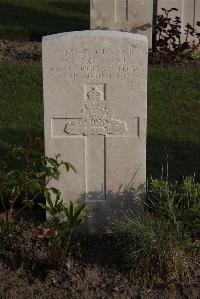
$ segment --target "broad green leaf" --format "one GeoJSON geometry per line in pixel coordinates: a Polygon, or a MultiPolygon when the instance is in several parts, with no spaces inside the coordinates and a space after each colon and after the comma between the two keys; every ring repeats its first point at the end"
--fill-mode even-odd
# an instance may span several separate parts
{"type": "Polygon", "coordinates": [[[36,180],[32,180],[29,182],[29,186],[27,187],[29,187],[29,191],[32,193],[36,192],[35,191],[40,189],[41,188],[40,183],[36,180]]]}
{"type": "Polygon", "coordinates": [[[70,201],[69,213],[70,217],[73,217],[74,206],[72,201],[70,201]]]}
{"type": "Polygon", "coordinates": [[[76,220],[78,218],[81,213],[85,208],[85,203],[79,203],[77,207],[75,208],[74,217],[76,220]]]}
{"type": "Polygon", "coordinates": [[[69,219],[69,213],[68,208],[64,207],[63,210],[65,215],[67,219],[68,221],[69,219]]]}
{"type": "Polygon", "coordinates": [[[60,195],[62,195],[60,193],[56,195],[55,206],[60,206],[58,205],[62,203],[62,199],[60,199],[60,195]],[[60,201],[60,202],[59,203],[59,201],[60,201]]]}
{"type": "Polygon", "coordinates": [[[51,187],[50,190],[56,195],[60,194],[60,192],[57,188],[51,187]]]}
{"type": "Polygon", "coordinates": [[[46,167],[47,163],[47,162],[45,158],[46,157],[41,157],[41,162],[42,166],[46,167]]]}
{"type": "Polygon", "coordinates": [[[67,171],[68,173],[71,168],[77,175],[77,172],[75,168],[71,163],[67,162],[64,163],[64,164],[67,171]]]}
{"type": "Polygon", "coordinates": [[[29,209],[32,209],[34,207],[34,203],[33,200],[28,200],[27,202],[29,209]]]}
{"type": "Polygon", "coordinates": [[[47,202],[53,213],[54,209],[54,206],[52,201],[50,197],[48,197],[47,200],[47,202]]]}
{"type": "Polygon", "coordinates": [[[19,193],[20,188],[18,187],[20,186],[14,186],[11,191],[12,196],[13,195],[19,193]]]}
{"type": "Polygon", "coordinates": [[[77,174],[77,171],[75,167],[70,163],[68,163],[70,168],[77,174]]]}
{"type": "Polygon", "coordinates": [[[49,211],[50,212],[51,211],[49,207],[42,203],[38,203],[39,206],[45,210],[49,211]]]}
{"type": "Polygon", "coordinates": [[[65,162],[64,164],[67,172],[69,172],[70,166],[69,168],[69,164],[65,162]]]}
{"type": "Polygon", "coordinates": [[[7,172],[7,177],[9,177],[16,174],[16,170],[14,170],[10,171],[8,174],[7,172]]]}
{"type": "Polygon", "coordinates": [[[60,173],[57,168],[53,168],[52,173],[51,172],[52,177],[56,180],[59,180],[60,173]]]}
{"type": "Polygon", "coordinates": [[[59,166],[59,162],[58,164],[57,160],[54,159],[49,157],[46,157],[46,161],[51,165],[55,167],[58,167],[59,166]]]}
{"type": "Polygon", "coordinates": [[[45,176],[51,176],[52,173],[51,168],[52,167],[46,167],[44,168],[45,176]]]}
{"type": "Polygon", "coordinates": [[[13,177],[17,177],[17,178],[21,177],[23,173],[21,171],[17,170],[13,170],[11,171],[7,174],[7,176],[8,178],[13,177]]]}
{"type": "Polygon", "coordinates": [[[48,190],[46,189],[45,188],[44,195],[46,200],[49,199],[50,199],[50,195],[48,190]]]}

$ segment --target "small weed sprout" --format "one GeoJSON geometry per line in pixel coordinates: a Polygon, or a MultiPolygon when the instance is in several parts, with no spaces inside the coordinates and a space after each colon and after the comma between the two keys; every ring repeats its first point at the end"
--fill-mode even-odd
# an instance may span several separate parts
{"type": "Polygon", "coordinates": [[[50,258],[57,262],[62,266],[63,266],[66,259],[70,253],[70,244],[72,236],[75,230],[77,230],[80,225],[84,222],[85,214],[85,203],[81,203],[75,204],[70,201],[69,207],[65,207],[63,203],[63,199],[60,198],[60,193],[57,193],[55,202],[52,201],[50,195],[47,196],[48,205],[38,204],[49,213],[50,219],[46,225],[47,229],[44,228],[39,230],[39,238],[43,239],[48,237],[49,241],[48,243],[49,245],[49,254],[50,258]],[[63,216],[61,221],[60,213],[63,213],[64,217],[63,216]]]}

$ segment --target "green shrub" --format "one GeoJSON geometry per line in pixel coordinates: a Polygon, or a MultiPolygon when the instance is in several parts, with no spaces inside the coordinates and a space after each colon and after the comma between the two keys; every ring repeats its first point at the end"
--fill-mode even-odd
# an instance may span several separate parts
{"type": "Polygon", "coordinates": [[[180,185],[179,190],[179,204],[181,212],[180,215],[180,220],[183,224],[184,228],[193,236],[200,236],[200,183],[195,182],[195,177],[186,177],[180,185]]]}
{"type": "Polygon", "coordinates": [[[196,28],[200,26],[200,22],[196,22],[195,26],[188,23],[185,25],[184,32],[184,39],[181,38],[182,34],[181,27],[181,18],[177,16],[173,18],[170,14],[179,10],[176,8],[167,9],[163,8],[162,9],[163,14],[156,16],[154,27],[154,33],[157,38],[154,49],[150,53],[150,59],[154,62],[178,62],[184,59],[188,59],[198,60],[199,58],[200,34],[196,28]]]}
{"type": "Polygon", "coordinates": [[[12,169],[7,168],[7,165],[0,165],[0,238],[0,247],[3,249],[8,243],[9,232],[14,224],[14,221],[19,214],[26,208],[32,208],[35,204],[37,199],[44,194],[49,196],[49,192],[55,191],[59,194],[59,191],[53,188],[49,188],[49,183],[54,180],[58,181],[60,177],[60,168],[64,166],[68,173],[70,169],[76,172],[76,171],[72,164],[64,161],[60,159],[60,154],[56,155],[55,158],[45,156],[34,151],[30,141],[29,147],[25,148],[22,146],[8,146],[7,149],[8,153],[7,154],[9,158],[15,162],[12,169]],[[21,207],[17,210],[17,205],[21,207]]]}
{"type": "Polygon", "coordinates": [[[198,239],[200,231],[200,184],[195,181],[195,177],[190,176],[185,178],[180,182],[171,182],[167,180],[150,178],[148,182],[146,204],[147,208],[146,212],[137,212],[126,214],[119,220],[115,220],[113,226],[113,230],[115,234],[117,242],[117,249],[122,265],[132,267],[138,272],[147,276],[152,277],[156,275],[163,279],[174,278],[178,278],[186,272],[191,258],[195,260],[197,257],[199,249],[199,244],[198,239]]]}
{"type": "Polygon", "coordinates": [[[149,214],[135,215],[137,214],[131,212],[123,216],[121,220],[114,221],[113,230],[116,237],[117,251],[122,266],[133,267],[136,273],[152,279],[155,278],[169,279],[178,278],[184,274],[187,270],[188,264],[188,258],[186,253],[187,240],[172,227],[170,223],[161,220],[149,214]]]}
{"type": "Polygon", "coordinates": [[[147,198],[147,203],[153,212],[157,214],[157,216],[159,216],[164,217],[174,225],[177,230],[179,230],[179,225],[180,225],[177,219],[178,208],[177,199],[178,196],[176,190],[176,181],[174,184],[169,182],[170,181],[166,180],[153,179],[151,177],[148,183],[147,198]]]}
{"type": "Polygon", "coordinates": [[[150,179],[148,183],[147,198],[147,202],[150,209],[153,213],[160,217],[164,218],[172,224],[177,231],[182,230],[186,232],[191,236],[198,236],[200,232],[200,183],[195,182],[195,176],[190,176],[185,178],[180,182],[169,182],[168,180],[150,179]]]}

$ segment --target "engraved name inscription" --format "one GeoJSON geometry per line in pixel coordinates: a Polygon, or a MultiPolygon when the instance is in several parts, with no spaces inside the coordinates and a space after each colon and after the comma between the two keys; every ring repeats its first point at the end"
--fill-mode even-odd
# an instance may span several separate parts
{"type": "Polygon", "coordinates": [[[104,99],[104,94],[94,86],[90,90],[87,94],[84,104],[84,108],[82,112],[82,118],[74,120],[70,122],[65,125],[64,132],[71,135],[105,135],[109,134],[120,135],[125,134],[127,131],[126,123],[118,120],[113,119],[110,114],[108,107],[107,109],[108,104],[106,99],[104,99]]]}
{"type": "Polygon", "coordinates": [[[142,73],[143,69],[138,67],[138,62],[136,59],[136,49],[134,45],[133,48],[123,49],[117,48],[81,49],[68,49],[56,48],[56,61],[50,66],[49,70],[54,73],[66,78],[69,80],[71,79],[75,80],[82,79],[111,79],[109,78],[118,79],[125,79],[134,78],[136,73],[142,73]]]}

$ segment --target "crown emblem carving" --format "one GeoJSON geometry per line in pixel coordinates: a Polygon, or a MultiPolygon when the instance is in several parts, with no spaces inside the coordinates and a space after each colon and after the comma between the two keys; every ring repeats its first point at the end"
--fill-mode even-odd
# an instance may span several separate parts
{"type": "Polygon", "coordinates": [[[92,90],[91,90],[87,93],[87,97],[91,100],[100,100],[102,97],[102,93],[100,91],[93,87],[92,90]]]}
{"type": "Polygon", "coordinates": [[[82,118],[80,119],[74,120],[66,124],[64,130],[65,134],[76,135],[105,135],[110,134],[121,135],[126,133],[127,131],[126,123],[112,118],[110,113],[107,107],[108,106],[107,99],[104,99],[104,95],[97,87],[92,87],[86,95],[86,98],[84,102],[84,107],[82,113],[82,118]]]}

